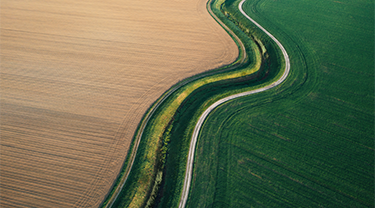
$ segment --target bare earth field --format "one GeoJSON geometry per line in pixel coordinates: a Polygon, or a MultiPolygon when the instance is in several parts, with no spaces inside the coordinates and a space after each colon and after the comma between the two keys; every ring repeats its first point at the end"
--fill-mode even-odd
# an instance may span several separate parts
{"type": "Polygon", "coordinates": [[[1,89],[1,118],[0,207],[97,207],[101,203],[119,172],[128,150],[132,137],[141,117],[150,105],[166,90],[181,79],[234,61],[238,54],[237,47],[231,39],[209,15],[206,10],[206,0],[155,0],[133,1],[129,0],[87,1],[59,0],[55,1],[39,0],[30,1],[26,0],[2,0],[1,5],[1,73],[0,77],[1,89]]]}

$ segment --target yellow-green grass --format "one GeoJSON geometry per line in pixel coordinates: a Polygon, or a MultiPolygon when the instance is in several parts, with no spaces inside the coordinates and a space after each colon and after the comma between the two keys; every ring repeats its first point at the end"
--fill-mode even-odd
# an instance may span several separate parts
{"type": "MultiPolygon", "coordinates": [[[[131,171],[123,190],[114,204],[114,206],[122,206],[137,207],[146,205],[150,198],[151,193],[155,186],[155,179],[158,173],[160,174],[160,158],[163,157],[160,153],[162,148],[162,143],[168,136],[166,130],[171,128],[171,123],[173,120],[173,116],[177,114],[177,110],[190,94],[205,85],[225,80],[234,79],[254,74],[260,69],[262,54],[257,45],[252,41],[246,43],[248,52],[240,51],[239,59],[230,65],[199,75],[193,77],[183,81],[173,87],[160,98],[154,104],[145,115],[140,125],[133,141],[132,148],[137,155],[135,159],[134,166],[131,171]],[[140,141],[139,148],[135,144],[140,141]]],[[[133,156],[129,155],[125,163],[123,170],[116,184],[115,188],[120,184],[120,180],[126,175],[132,162],[133,156]]],[[[103,206],[107,205],[108,200],[113,200],[113,196],[114,190],[103,204],[103,206]]],[[[237,42],[239,49],[242,49],[241,43],[237,42]]],[[[220,98],[211,99],[212,102],[220,98]]]]}
{"type": "MultiPolygon", "coordinates": [[[[280,52],[276,45],[271,42],[259,31],[253,31],[252,39],[257,39],[266,45],[257,45],[258,49],[266,52],[262,58],[262,63],[260,72],[266,72],[263,76],[255,77],[248,77],[241,80],[230,80],[217,83],[208,84],[193,92],[179,108],[178,113],[173,118],[172,128],[169,133],[170,144],[169,145],[167,158],[164,171],[165,177],[161,187],[157,200],[157,207],[176,207],[179,203],[182,185],[185,176],[187,152],[190,142],[191,135],[195,125],[202,112],[211,104],[219,98],[225,97],[229,95],[262,87],[270,84],[279,78],[283,73],[284,64],[280,55],[280,52]],[[255,34],[260,35],[254,37],[255,34]]],[[[216,14],[224,19],[223,13],[218,9],[216,14]]],[[[244,24],[242,29],[248,26],[244,24]]],[[[232,25],[238,25],[236,22],[232,25]]]]}

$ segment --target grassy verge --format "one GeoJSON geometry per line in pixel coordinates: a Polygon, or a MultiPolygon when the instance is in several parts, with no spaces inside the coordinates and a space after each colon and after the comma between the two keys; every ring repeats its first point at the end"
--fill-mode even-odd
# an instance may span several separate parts
{"type": "MultiPolygon", "coordinates": [[[[222,0],[210,3],[213,12],[244,42],[247,56],[244,60],[239,59],[231,65],[187,79],[173,87],[160,98],[149,110],[142,121],[132,144],[132,149],[138,149],[133,166],[124,186],[113,206],[126,206],[130,207],[149,206],[155,204],[161,206],[167,206],[178,203],[185,165],[191,130],[200,114],[205,108],[220,98],[236,93],[266,85],[280,75],[279,67],[282,63],[275,46],[266,39],[264,35],[255,28],[247,29],[246,23],[242,23],[231,13],[226,11],[222,0]],[[168,194],[168,198],[162,197],[168,194]],[[148,124],[143,126],[144,122],[148,124]]],[[[114,190],[123,176],[127,174],[133,157],[129,154],[119,178],[116,183],[114,190]]],[[[240,56],[244,57],[245,51],[241,51],[240,56]]],[[[102,204],[107,205],[108,200],[102,204]]],[[[242,48],[238,42],[240,50],[242,48]]]]}
{"type": "MultiPolygon", "coordinates": [[[[164,170],[165,179],[162,184],[157,200],[157,207],[176,207],[179,203],[182,185],[184,178],[188,150],[192,131],[201,113],[209,106],[218,100],[224,97],[241,92],[246,91],[268,85],[276,80],[281,76],[284,63],[279,51],[277,47],[264,35],[255,28],[251,30],[245,30],[245,28],[251,28],[252,25],[248,22],[241,22],[233,15],[230,23],[227,24],[237,28],[241,28],[240,32],[245,35],[244,41],[250,42],[254,42],[262,55],[262,64],[259,71],[255,74],[233,80],[224,80],[207,84],[191,93],[187,99],[182,104],[173,118],[170,133],[171,137],[168,150],[167,158],[164,170]],[[235,27],[240,25],[243,27],[235,27]]],[[[226,10],[225,4],[223,6],[224,1],[217,1],[213,3],[212,10],[223,19],[227,19],[229,15],[236,13],[226,10]]]]}
{"type": "MultiPolygon", "coordinates": [[[[108,204],[113,202],[112,206],[126,206],[133,207],[146,206],[153,203],[153,196],[157,192],[160,181],[167,153],[167,146],[169,139],[169,134],[173,120],[173,115],[178,114],[177,110],[179,107],[193,91],[209,83],[217,82],[221,80],[233,79],[253,74],[260,68],[261,59],[261,55],[257,50],[257,45],[252,42],[246,43],[247,52],[241,50],[238,60],[230,65],[189,78],[181,82],[174,86],[152,105],[142,120],[134,137],[130,150],[131,154],[129,154],[124,164],[121,172],[106,200],[103,202],[102,207],[106,207],[108,204]],[[115,201],[113,201],[114,196],[125,179],[127,181],[115,201]],[[253,56],[245,56],[246,52],[253,56]]],[[[238,41],[238,39],[235,39],[239,49],[243,48],[238,41]]],[[[258,46],[262,44],[259,41],[258,46]]],[[[231,34],[232,38],[235,35],[231,34]]]]}

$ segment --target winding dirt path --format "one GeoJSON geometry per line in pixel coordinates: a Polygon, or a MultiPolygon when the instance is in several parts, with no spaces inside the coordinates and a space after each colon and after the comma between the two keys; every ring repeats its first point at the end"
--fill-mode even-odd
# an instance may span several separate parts
{"type": "Polygon", "coordinates": [[[246,0],[242,0],[239,5],[239,9],[241,13],[269,36],[278,46],[281,50],[283,54],[285,62],[285,70],[282,76],[276,81],[269,85],[262,88],[257,89],[237,94],[229,96],[218,101],[213,104],[202,114],[197,123],[194,130],[190,145],[187,163],[184,184],[182,193],[179,205],[179,208],[184,208],[187,200],[190,186],[193,166],[194,156],[196,144],[199,132],[205,119],[207,118],[208,114],[218,106],[230,100],[244,96],[254,94],[265,91],[274,87],[278,85],[284,81],[288,75],[290,70],[290,62],[289,57],[285,49],[279,41],[271,34],[259,24],[251,18],[244,12],[242,8],[243,4],[246,0]]]}

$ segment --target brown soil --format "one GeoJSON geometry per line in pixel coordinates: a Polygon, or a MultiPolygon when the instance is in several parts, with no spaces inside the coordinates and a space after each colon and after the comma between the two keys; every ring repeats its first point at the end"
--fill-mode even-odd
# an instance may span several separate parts
{"type": "Polygon", "coordinates": [[[0,207],[97,207],[101,203],[119,172],[128,150],[134,132],[142,116],[149,106],[166,90],[181,79],[234,61],[238,54],[237,47],[231,39],[209,15],[206,9],[206,0],[109,0],[105,1],[93,0],[58,0],[54,1],[40,0],[2,0],[1,5],[1,74],[0,78],[1,92],[1,120],[0,207]]]}

